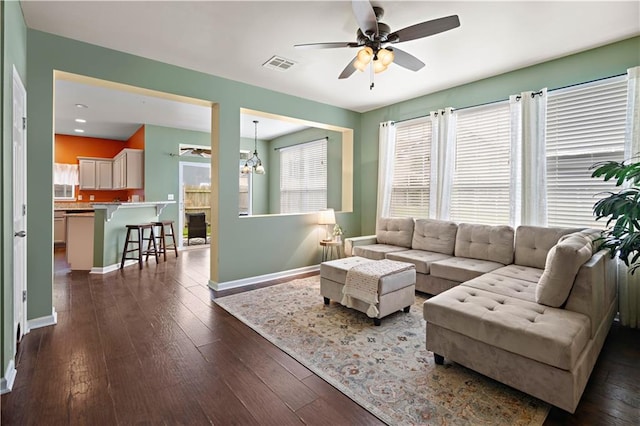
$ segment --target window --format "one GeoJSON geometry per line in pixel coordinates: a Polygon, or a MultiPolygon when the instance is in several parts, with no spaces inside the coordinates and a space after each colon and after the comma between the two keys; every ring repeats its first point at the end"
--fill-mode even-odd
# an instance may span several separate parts
{"type": "Polygon", "coordinates": [[[627,101],[626,100],[627,83],[625,77],[617,77],[549,92],[547,108],[546,152],[547,160],[547,188],[548,226],[579,227],[587,226],[601,228],[605,226],[604,222],[596,222],[592,212],[593,204],[601,197],[596,194],[614,189],[614,183],[592,178],[590,167],[597,162],[610,160],[619,161],[624,159],[624,138],[627,101]]]}
{"type": "Polygon", "coordinates": [[[457,112],[456,143],[456,164],[453,183],[450,216],[452,221],[499,225],[509,224],[510,200],[510,109],[507,101],[484,106],[466,109],[457,112]]]}
{"type": "Polygon", "coordinates": [[[313,212],[327,208],[327,138],[280,149],[280,213],[298,213],[313,212]]]}
{"type": "Polygon", "coordinates": [[[396,140],[393,167],[393,175],[391,193],[391,204],[389,214],[393,217],[407,217],[428,218],[429,212],[432,126],[431,122],[427,117],[396,124],[396,140]]]}
{"type": "Polygon", "coordinates": [[[239,173],[239,216],[247,216],[252,214],[252,181],[253,173],[242,174],[242,170],[246,162],[251,156],[250,151],[240,150],[239,173]]]}
{"type": "Polygon", "coordinates": [[[54,199],[59,200],[75,200],[75,186],[78,185],[78,164],[70,164],[54,163],[54,183],[53,187],[54,193],[54,199]]]}

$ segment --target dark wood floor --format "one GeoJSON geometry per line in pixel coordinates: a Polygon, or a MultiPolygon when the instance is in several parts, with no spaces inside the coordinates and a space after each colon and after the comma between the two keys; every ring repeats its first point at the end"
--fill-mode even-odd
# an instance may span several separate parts
{"type": "MultiPolygon", "coordinates": [[[[208,292],[209,249],[183,251],[179,258],[157,265],[152,261],[141,271],[134,267],[102,276],[70,272],[60,252],[56,252],[54,294],[54,305],[58,313],[58,325],[34,330],[22,339],[17,359],[18,374],[12,392],[1,397],[1,420],[3,425],[128,424],[210,424],[273,425],[296,424],[324,425],[381,424],[380,421],[213,303],[208,292]]],[[[553,408],[546,424],[637,424],[640,417],[640,332],[614,326],[575,416],[553,408]]]]}

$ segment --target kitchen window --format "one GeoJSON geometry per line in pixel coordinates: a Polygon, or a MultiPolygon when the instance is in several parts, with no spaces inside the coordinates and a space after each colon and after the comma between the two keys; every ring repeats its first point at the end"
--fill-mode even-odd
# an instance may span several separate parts
{"type": "Polygon", "coordinates": [[[75,188],[78,183],[78,164],[68,164],[56,163],[54,166],[54,183],[53,187],[54,191],[54,200],[75,200],[75,188]]]}

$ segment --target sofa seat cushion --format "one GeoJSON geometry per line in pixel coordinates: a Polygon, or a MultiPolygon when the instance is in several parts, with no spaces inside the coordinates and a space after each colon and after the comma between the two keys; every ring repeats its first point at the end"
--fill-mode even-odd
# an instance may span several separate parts
{"type": "Polygon", "coordinates": [[[459,282],[467,281],[504,266],[503,264],[491,261],[468,258],[460,257],[453,257],[431,263],[430,274],[433,276],[459,282]]]}
{"type": "Polygon", "coordinates": [[[505,276],[498,274],[494,271],[462,283],[461,285],[487,291],[494,293],[519,299],[535,303],[536,299],[535,291],[538,283],[505,276]]]}
{"type": "Polygon", "coordinates": [[[529,281],[537,284],[541,277],[543,272],[543,269],[512,264],[492,271],[492,274],[498,274],[507,277],[515,278],[520,280],[529,281]]]}
{"type": "Polygon", "coordinates": [[[381,244],[373,244],[371,245],[367,245],[357,246],[353,247],[353,254],[356,256],[362,257],[374,260],[380,260],[385,259],[387,254],[390,253],[404,251],[408,250],[407,248],[393,245],[381,244]]]}
{"type": "Polygon", "coordinates": [[[421,250],[406,250],[408,251],[393,252],[386,255],[387,259],[412,263],[415,265],[417,273],[428,274],[430,273],[430,266],[432,262],[451,258],[452,256],[445,254],[421,250]]]}
{"type": "Polygon", "coordinates": [[[458,286],[425,301],[423,308],[424,319],[428,322],[513,353],[565,370],[572,370],[590,338],[590,321],[588,317],[579,313],[550,307],[464,286],[458,286]]]}

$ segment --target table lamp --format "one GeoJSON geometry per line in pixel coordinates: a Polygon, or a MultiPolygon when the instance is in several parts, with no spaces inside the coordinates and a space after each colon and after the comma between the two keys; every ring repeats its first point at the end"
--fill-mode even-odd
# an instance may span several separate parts
{"type": "Polygon", "coordinates": [[[329,241],[332,240],[331,235],[329,228],[330,225],[334,225],[336,222],[335,218],[334,209],[328,208],[329,209],[320,210],[318,213],[318,224],[327,226],[325,227],[327,232],[326,236],[325,241],[329,241]]]}

